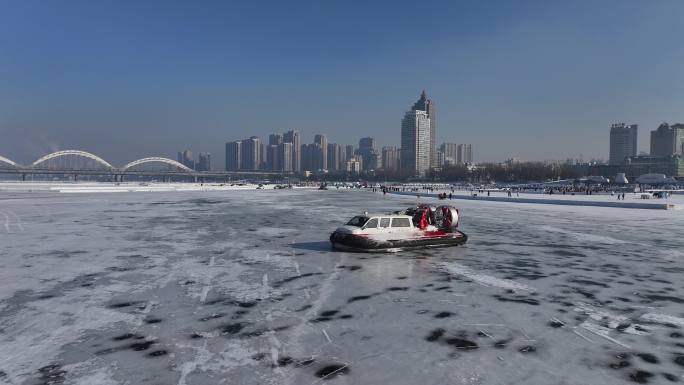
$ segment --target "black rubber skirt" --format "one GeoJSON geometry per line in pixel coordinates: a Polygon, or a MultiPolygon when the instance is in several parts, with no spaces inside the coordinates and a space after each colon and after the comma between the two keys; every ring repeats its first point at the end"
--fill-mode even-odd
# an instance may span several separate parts
{"type": "Polygon", "coordinates": [[[333,248],[344,251],[363,252],[386,252],[416,249],[431,248],[452,247],[461,245],[467,242],[468,236],[462,232],[452,233],[448,233],[444,236],[407,239],[402,239],[382,241],[378,241],[351,234],[344,234],[333,232],[330,237],[333,248]]]}

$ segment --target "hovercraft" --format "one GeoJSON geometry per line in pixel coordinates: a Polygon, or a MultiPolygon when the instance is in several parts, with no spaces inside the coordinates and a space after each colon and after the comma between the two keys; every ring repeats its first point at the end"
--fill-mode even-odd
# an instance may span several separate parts
{"type": "Polygon", "coordinates": [[[460,221],[458,209],[447,205],[437,206],[421,205],[389,214],[365,214],[354,217],[345,225],[336,229],[329,237],[333,248],[346,251],[367,252],[397,251],[411,249],[447,247],[462,245],[468,240],[467,235],[457,229],[460,221]]]}

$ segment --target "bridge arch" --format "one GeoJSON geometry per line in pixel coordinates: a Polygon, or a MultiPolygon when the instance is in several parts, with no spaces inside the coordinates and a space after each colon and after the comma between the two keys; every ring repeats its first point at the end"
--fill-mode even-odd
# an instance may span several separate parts
{"type": "Polygon", "coordinates": [[[179,168],[185,171],[190,172],[195,171],[176,161],[167,158],[161,157],[149,157],[136,160],[125,165],[121,169],[121,171],[125,171],[132,167],[142,164],[149,163],[153,163],[155,162],[168,164],[179,168]]]}
{"type": "Polygon", "coordinates": [[[111,169],[115,169],[112,165],[101,158],[93,154],[84,151],[76,150],[62,150],[44,156],[32,163],[31,167],[35,167],[40,164],[51,159],[63,156],[71,155],[75,155],[85,157],[91,159],[104,166],[111,169]]]}
{"type": "Polygon", "coordinates": [[[5,163],[15,167],[19,167],[19,164],[9,159],[2,156],[0,156],[0,163],[5,163]]]}

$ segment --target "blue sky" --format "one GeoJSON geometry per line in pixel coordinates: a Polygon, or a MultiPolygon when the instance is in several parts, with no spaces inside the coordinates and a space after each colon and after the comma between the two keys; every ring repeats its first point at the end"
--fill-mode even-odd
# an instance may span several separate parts
{"type": "Polygon", "coordinates": [[[224,142],[256,134],[265,139],[269,133],[298,128],[308,142],[317,133],[326,133],[330,141],[349,145],[370,134],[381,144],[399,144],[400,119],[424,88],[438,105],[439,141],[472,143],[477,161],[499,161],[510,157],[537,160],[584,156],[607,158],[609,125],[621,121],[640,124],[639,149],[648,150],[648,132],[662,122],[684,121],[684,2],[679,0],[645,1],[402,1],[150,1],[0,0],[0,154],[25,163],[53,149],[77,148],[91,151],[118,165],[146,155],[174,156],[179,149],[212,152],[215,164],[222,164],[224,142]]]}

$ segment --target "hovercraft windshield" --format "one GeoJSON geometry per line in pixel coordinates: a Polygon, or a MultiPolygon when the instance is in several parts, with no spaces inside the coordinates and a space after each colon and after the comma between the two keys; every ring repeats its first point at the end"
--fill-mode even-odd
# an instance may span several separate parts
{"type": "Polygon", "coordinates": [[[347,226],[362,227],[364,226],[369,219],[368,217],[364,216],[354,216],[350,221],[346,223],[347,226]]]}

